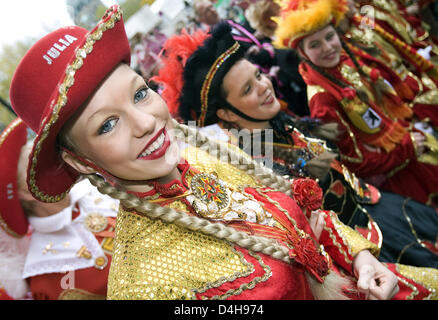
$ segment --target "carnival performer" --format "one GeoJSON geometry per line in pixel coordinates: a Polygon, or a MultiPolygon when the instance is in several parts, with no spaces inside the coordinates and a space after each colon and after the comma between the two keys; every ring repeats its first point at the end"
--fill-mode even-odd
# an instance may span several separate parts
{"type": "MultiPolygon", "coordinates": [[[[292,182],[274,174],[233,149],[227,149],[225,156],[237,160],[231,163],[221,160],[215,142],[172,120],[166,104],[159,95],[149,90],[144,79],[129,68],[130,50],[120,7],[111,6],[96,27],[89,32],[79,27],[61,28],[40,39],[23,58],[14,75],[11,87],[11,100],[14,110],[38,134],[29,161],[28,186],[34,197],[47,202],[59,202],[80,174],[85,174],[102,192],[121,199],[118,215],[108,290],[108,299],[199,299],[203,298],[242,299],[280,299],[405,298],[415,291],[415,298],[433,298],[436,284],[436,270],[393,265],[385,267],[367,249],[374,247],[361,236],[348,244],[344,226],[332,212],[318,211],[325,222],[324,228],[312,228],[302,211],[290,196],[292,182]],[[180,160],[176,137],[179,133],[194,138],[193,144],[207,147],[211,155],[197,147],[189,149],[190,154],[196,152],[200,159],[198,164],[180,160]],[[401,274],[406,268],[412,271],[421,269],[429,279],[422,279],[423,284],[401,274]],[[49,65],[43,55],[61,44],[66,48],[49,65]],[[26,91],[31,83],[39,87],[32,93],[26,91]],[[46,77],[44,82],[35,82],[42,74],[46,77]],[[352,284],[344,282],[354,276],[352,284]]],[[[302,185],[298,179],[293,185],[302,185]]]]}
{"type": "Polygon", "coordinates": [[[391,35],[367,16],[360,14],[353,0],[348,0],[348,9],[338,28],[343,39],[355,55],[358,60],[364,64],[378,69],[391,84],[400,98],[412,108],[416,119],[416,127],[420,129],[427,128],[428,134],[434,134],[438,127],[438,115],[437,111],[438,105],[438,68],[422,56],[413,48],[399,39],[391,35]]]}
{"type": "Polygon", "coordinates": [[[420,50],[425,57],[436,65],[437,65],[438,44],[438,38],[434,35],[429,33],[430,26],[429,26],[419,18],[409,14],[404,10],[405,6],[398,1],[376,0],[355,0],[359,6],[366,7],[365,11],[370,15],[375,22],[377,24],[389,33],[412,47],[416,50],[420,50]]]}
{"type": "Polygon", "coordinates": [[[0,247],[1,265],[0,280],[15,299],[55,300],[60,299],[105,299],[114,232],[115,219],[118,209],[118,201],[100,193],[86,180],[76,183],[63,199],[56,203],[44,203],[33,198],[27,187],[26,177],[28,158],[32,148],[32,134],[28,139],[28,128],[20,118],[15,118],[3,132],[0,137],[0,158],[4,169],[0,180],[2,189],[8,191],[2,193],[0,205],[0,224],[4,231],[4,238],[0,247]],[[11,279],[16,279],[14,285],[9,283],[11,279]],[[20,285],[18,279],[28,282],[20,285]],[[18,242],[27,242],[26,246],[18,242]],[[31,297],[26,294],[30,291],[31,297]]]}
{"type": "Polygon", "coordinates": [[[202,76],[194,77],[206,72],[214,61],[235,43],[231,29],[225,22],[213,29],[211,37],[216,40],[211,42],[210,37],[196,37],[188,34],[176,35],[169,39],[164,46],[163,66],[154,81],[159,82],[163,88],[163,95],[168,102],[168,107],[186,122],[198,120],[198,124],[206,123],[205,132],[211,132],[214,137],[238,145],[246,152],[257,159],[266,159],[267,155],[272,157],[272,167],[277,174],[295,177],[304,177],[318,178],[323,191],[322,208],[336,212],[342,222],[360,231],[366,238],[370,239],[381,248],[379,259],[386,262],[398,262],[411,265],[433,267],[438,268],[438,253],[435,249],[438,232],[438,216],[433,208],[393,193],[378,190],[358,179],[345,167],[328,155],[331,150],[328,142],[308,135],[312,131],[327,138],[335,139],[337,130],[327,131],[330,127],[311,122],[295,119],[281,112],[271,81],[259,71],[256,65],[252,64],[244,58],[244,48],[239,48],[240,52],[235,54],[237,58],[222,66],[229,69],[226,73],[218,72],[210,86],[210,93],[214,99],[209,99],[204,120],[200,122],[201,107],[199,98],[203,82],[202,76]],[[180,75],[175,71],[179,61],[188,61],[185,65],[179,67],[180,75]],[[427,240],[418,239],[418,234],[422,234],[427,240]],[[221,130],[227,133],[221,138],[221,130]],[[187,49],[193,50],[194,45],[198,48],[193,52],[187,49]]]}
{"type": "MultiPolygon", "coordinates": [[[[277,16],[280,8],[276,2],[271,0],[252,1],[245,11],[245,17],[251,28],[255,30],[252,34],[245,30],[239,32],[240,27],[239,25],[233,29],[234,39],[238,41],[244,48],[246,43],[253,44],[246,52],[246,58],[251,62],[257,65],[262,72],[270,76],[274,86],[277,96],[282,104],[282,108],[287,112],[300,116],[306,116],[310,113],[308,109],[306,90],[306,85],[298,71],[299,59],[297,55],[293,50],[287,49],[278,49],[273,47],[272,42],[277,23],[270,18],[277,16]]],[[[235,22],[229,22],[234,28],[235,22]]]]}
{"type": "Polygon", "coordinates": [[[382,90],[386,84],[377,69],[371,69],[359,64],[350,50],[343,51],[340,39],[334,27],[342,18],[346,9],[346,2],[326,0],[310,1],[283,1],[284,8],[278,20],[276,45],[297,49],[303,60],[300,66],[300,72],[308,86],[308,99],[312,117],[320,119],[324,122],[337,122],[342,133],[337,142],[342,162],[358,176],[386,190],[409,197],[426,204],[435,205],[438,189],[438,173],[436,147],[436,140],[433,136],[420,132],[404,119],[411,111],[392,90],[390,86],[382,90]]]}

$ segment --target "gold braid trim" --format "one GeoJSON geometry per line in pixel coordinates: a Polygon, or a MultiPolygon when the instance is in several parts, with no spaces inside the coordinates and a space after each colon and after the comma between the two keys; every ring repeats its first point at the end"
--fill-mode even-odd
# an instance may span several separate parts
{"type": "Polygon", "coordinates": [[[99,295],[80,289],[68,289],[63,291],[62,291],[58,298],[58,300],[104,300],[107,298],[103,295],[99,295]]]}
{"type": "MultiPolygon", "coordinates": [[[[221,295],[217,295],[212,297],[211,299],[214,300],[224,300],[232,296],[232,295],[236,295],[236,296],[240,294],[244,291],[247,290],[252,289],[259,283],[267,281],[272,275],[272,272],[270,267],[264,263],[261,257],[249,251],[247,252],[253,257],[257,259],[259,263],[265,271],[264,275],[260,277],[256,277],[251,281],[249,283],[245,283],[241,285],[238,289],[231,289],[229,290],[225,293],[221,295]]],[[[205,300],[209,298],[202,296],[201,295],[201,299],[205,300]]],[[[199,291],[200,294],[205,291],[209,288],[207,288],[203,291],[199,291]]]]}
{"type": "Polygon", "coordinates": [[[33,195],[43,202],[57,202],[64,198],[69,192],[72,186],[65,192],[54,196],[50,196],[39,190],[38,186],[36,184],[36,168],[40,151],[43,143],[49,135],[51,128],[57,121],[61,110],[67,103],[69,89],[75,84],[75,75],[78,70],[81,69],[87,56],[94,50],[94,44],[102,38],[104,32],[114,27],[117,22],[121,20],[122,16],[122,10],[118,7],[117,11],[110,12],[111,15],[107,21],[102,20],[94,30],[94,31],[87,35],[85,44],[76,51],[75,58],[71,64],[66,69],[64,78],[58,89],[59,93],[56,103],[53,107],[51,112],[49,121],[45,124],[40,137],[36,142],[35,149],[30,166],[29,175],[29,185],[33,195]]]}
{"type": "MultiPolygon", "coordinates": [[[[364,238],[360,233],[348,226],[347,226],[339,221],[337,216],[334,212],[330,211],[329,214],[336,230],[343,241],[347,246],[349,254],[354,257],[362,250],[369,250],[374,256],[378,256],[380,252],[379,246],[364,238]]],[[[342,248],[341,244],[337,241],[333,231],[328,229],[325,226],[324,229],[330,233],[330,236],[335,244],[344,255],[346,262],[353,263],[348,257],[346,253],[342,248]]]]}
{"type": "Polygon", "coordinates": [[[393,169],[387,174],[387,178],[391,178],[392,177],[397,173],[402,170],[406,167],[407,167],[410,162],[410,159],[406,159],[402,164],[398,166],[393,169]]]}
{"type": "MultiPolygon", "coordinates": [[[[397,269],[402,275],[419,283],[428,289],[430,293],[424,300],[438,300],[438,270],[434,268],[417,267],[399,264],[396,264],[397,269]]],[[[412,294],[408,297],[411,299],[418,295],[418,289],[408,283],[404,282],[406,284],[413,290],[412,294]]]]}
{"type": "Polygon", "coordinates": [[[335,110],[336,113],[338,117],[342,124],[346,127],[348,134],[350,137],[353,143],[355,152],[356,152],[357,158],[350,157],[340,153],[341,159],[344,160],[348,161],[352,163],[362,163],[364,159],[363,155],[358,147],[356,138],[350,127],[337,110],[335,110]]]}
{"type": "MultiPolygon", "coordinates": [[[[0,147],[4,142],[9,135],[16,127],[22,123],[22,121],[20,118],[16,118],[3,132],[0,137],[0,147]]],[[[4,220],[0,214],[0,227],[2,227],[9,235],[14,237],[15,238],[21,238],[24,236],[18,234],[10,228],[6,222],[4,220]]]]}

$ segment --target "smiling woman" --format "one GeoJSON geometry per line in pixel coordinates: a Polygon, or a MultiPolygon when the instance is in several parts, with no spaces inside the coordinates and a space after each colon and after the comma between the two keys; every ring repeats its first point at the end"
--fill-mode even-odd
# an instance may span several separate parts
{"type": "Polygon", "coordinates": [[[325,123],[338,123],[341,133],[336,142],[343,164],[361,178],[376,184],[384,190],[390,191],[429,205],[437,205],[438,165],[438,156],[435,151],[436,138],[426,132],[422,132],[415,127],[421,117],[416,111],[405,103],[402,82],[399,76],[391,69],[358,48],[351,47],[344,42],[335,30],[343,18],[347,9],[347,1],[328,0],[306,1],[282,0],[283,10],[277,20],[276,46],[296,50],[302,59],[299,70],[308,87],[307,91],[311,116],[325,123]]]}
{"type": "Polygon", "coordinates": [[[404,298],[415,288],[418,297],[430,296],[433,292],[419,283],[399,290],[396,274],[375,259],[367,249],[373,247],[363,238],[350,246],[346,239],[348,232],[330,212],[321,212],[321,219],[327,222],[327,227],[315,233],[302,211],[290,196],[292,182],[260,166],[238,150],[227,148],[225,157],[237,160],[231,164],[222,160],[216,152],[218,144],[188,127],[171,120],[167,106],[161,97],[149,90],[142,79],[129,67],[130,50],[119,6],[112,6],[94,29],[89,32],[77,27],[60,29],[44,37],[33,46],[17,68],[11,88],[12,103],[15,110],[37,134],[28,167],[28,185],[35,198],[47,202],[60,201],[80,174],[85,173],[101,192],[122,200],[117,221],[108,290],[108,299],[316,299],[377,299],[404,298]],[[188,152],[198,152],[200,161],[192,163],[180,158],[170,161],[166,156],[177,143],[170,130],[174,126],[186,137],[195,137],[193,145],[206,144],[211,155],[193,146],[188,152]],[[40,56],[60,35],[67,33],[81,39],[63,52],[49,68],[40,56]],[[59,133],[67,122],[65,133],[73,142],[74,149],[58,143],[59,133]],[[21,95],[30,88],[33,93],[21,95]],[[349,276],[339,271],[342,266],[349,276]],[[349,277],[358,277],[358,284],[349,277]],[[35,81],[43,76],[45,81],[35,81]]]}
{"type": "MultiPolygon", "coordinates": [[[[79,116],[74,118],[66,123],[63,132],[60,136],[61,141],[75,141],[75,145],[68,148],[62,155],[64,161],[83,174],[88,174],[94,172],[98,166],[100,172],[106,176],[119,177],[127,184],[129,180],[144,181],[159,178],[165,181],[178,176],[176,166],[179,161],[178,157],[169,162],[170,157],[163,158],[168,150],[176,148],[174,140],[170,136],[173,126],[165,103],[159,95],[148,88],[143,78],[137,74],[127,64],[120,64],[110,74],[107,79],[92,96],[79,116]],[[89,164],[88,159],[100,159],[92,165],[84,165],[84,161],[89,164]],[[82,156],[75,156],[79,149],[82,156]],[[145,166],[143,161],[148,161],[149,165],[145,166]]],[[[142,186],[135,182],[130,190],[139,192],[143,192],[151,189],[146,184],[142,186]]]]}

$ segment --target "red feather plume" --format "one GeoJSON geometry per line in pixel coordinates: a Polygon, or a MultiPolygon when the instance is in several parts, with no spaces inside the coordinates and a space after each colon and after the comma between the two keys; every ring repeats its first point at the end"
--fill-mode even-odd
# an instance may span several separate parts
{"type": "Polygon", "coordinates": [[[166,102],[170,113],[174,116],[178,115],[179,100],[184,83],[183,82],[183,73],[185,64],[189,58],[203,43],[205,39],[209,37],[208,33],[200,29],[191,34],[189,34],[185,29],[182,30],[180,35],[176,35],[169,38],[164,45],[161,55],[163,65],[160,69],[157,76],[150,79],[163,85],[163,90],[161,95],[166,102]]]}

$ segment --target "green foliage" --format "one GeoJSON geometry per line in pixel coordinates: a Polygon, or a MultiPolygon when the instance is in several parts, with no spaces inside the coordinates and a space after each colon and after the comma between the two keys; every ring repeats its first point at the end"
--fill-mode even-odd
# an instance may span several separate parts
{"type": "Polygon", "coordinates": [[[119,2],[121,7],[123,11],[123,17],[124,21],[126,21],[141,8],[144,4],[142,0],[125,0],[119,2]]]}
{"type": "Polygon", "coordinates": [[[19,62],[24,55],[31,46],[35,40],[29,40],[27,41],[18,41],[12,44],[7,44],[2,47],[0,51],[0,95],[3,100],[9,101],[9,90],[12,77],[15,70],[19,62]]]}
{"type": "Polygon", "coordinates": [[[7,125],[16,117],[14,113],[12,112],[7,108],[3,105],[1,103],[0,108],[0,132],[2,132],[7,125]]]}

